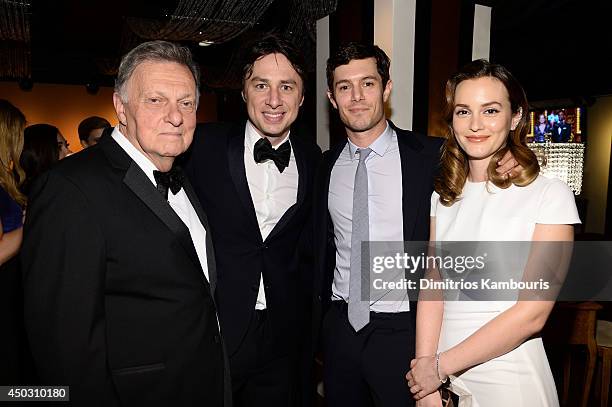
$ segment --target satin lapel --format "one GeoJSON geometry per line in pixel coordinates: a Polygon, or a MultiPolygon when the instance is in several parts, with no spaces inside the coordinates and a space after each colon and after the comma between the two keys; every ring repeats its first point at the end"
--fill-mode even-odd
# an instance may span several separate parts
{"type": "MultiPolygon", "coordinates": [[[[149,179],[133,160],[125,175],[123,181],[141,200],[176,236],[179,242],[193,262],[198,266],[197,268],[201,271],[200,263],[188,229],[171,207],[161,196],[149,179]]],[[[202,272],[200,272],[203,281],[208,284],[202,272]]]]}
{"type": "Polygon", "coordinates": [[[212,239],[207,217],[198,199],[192,186],[187,179],[185,181],[183,187],[189,200],[191,203],[206,232],[205,244],[206,248],[206,253],[208,272],[211,294],[214,294],[216,287],[217,278],[216,271],[216,264],[213,246],[212,245],[212,239]]]}
{"type": "Polygon", "coordinates": [[[297,192],[296,203],[287,209],[265,240],[270,240],[283,229],[301,206],[305,198],[307,184],[311,175],[308,171],[308,166],[306,162],[306,155],[303,149],[301,142],[298,138],[291,135],[290,137],[291,141],[292,151],[295,157],[296,164],[298,171],[298,188],[297,192]]]}
{"type": "Polygon", "coordinates": [[[322,180],[324,183],[322,192],[326,203],[326,208],[328,208],[329,191],[330,185],[331,173],[335,164],[339,157],[339,156],[344,149],[348,141],[344,139],[344,141],[337,144],[329,150],[329,159],[324,163],[325,167],[324,179],[322,180]]]}
{"type": "Polygon", "coordinates": [[[396,130],[400,155],[402,178],[402,189],[403,232],[405,241],[413,240],[412,239],[418,207],[419,199],[414,199],[414,197],[419,197],[426,181],[424,178],[419,176],[424,165],[424,158],[418,153],[419,147],[410,142],[411,134],[406,133],[399,129],[396,130]]]}
{"type": "Polygon", "coordinates": [[[335,164],[345,147],[348,142],[349,141],[345,140],[337,144],[330,150],[330,160],[326,163],[325,174],[326,178],[325,179],[325,192],[328,197],[329,193],[329,188],[331,173],[335,164]]]}
{"type": "Polygon", "coordinates": [[[333,281],[333,267],[328,267],[329,262],[335,263],[335,254],[329,251],[328,239],[333,235],[333,224],[331,221],[329,209],[329,196],[331,173],[335,164],[348,141],[344,140],[331,148],[328,152],[324,153],[324,157],[322,163],[316,186],[317,190],[320,194],[317,198],[315,204],[317,206],[314,211],[319,215],[315,220],[315,229],[320,228],[320,232],[316,232],[315,236],[321,238],[322,241],[317,243],[320,248],[320,255],[321,267],[319,276],[320,280],[317,283],[316,287],[322,287],[322,296],[324,304],[331,298],[333,281]]]}
{"type": "Polygon", "coordinates": [[[257,235],[261,238],[261,233],[258,225],[254,206],[248,184],[244,162],[244,127],[241,127],[242,133],[233,134],[228,141],[228,159],[229,171],[241,202],[248,214],[250,220],[251,227],[255,228],[257,235]]]}

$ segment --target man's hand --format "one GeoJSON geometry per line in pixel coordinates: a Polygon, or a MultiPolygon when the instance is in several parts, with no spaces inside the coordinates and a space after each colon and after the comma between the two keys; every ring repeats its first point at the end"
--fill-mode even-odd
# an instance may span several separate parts
{"type": "Polygon", "coordinates": [[[502,174],[506,174],[510,178],[514,177],[523,171],[524,168],[518,163],[511,152],[507,151],[501,160],[498,161],[498,166],[496,169],[497,173],[502,174]]]}
{"type": "Polygon", "coordinates": [[[406,376],[410,390],[413,394],[415,399],[419,400],[423,398],[438,389],[441,384],[436,367],[435,356],[426,356],[413,359],[411,362],[411,369],[406,376]]]}

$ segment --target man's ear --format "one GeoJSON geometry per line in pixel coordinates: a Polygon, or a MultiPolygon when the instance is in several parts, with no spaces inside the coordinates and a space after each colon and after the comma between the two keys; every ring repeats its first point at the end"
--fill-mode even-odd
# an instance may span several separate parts
{"type": "Polygon", "coordinates": [[[127,126],[127,118],[125,112],[125,105],[121,99],[120,95],[116,92],[114,92],[113,95],[113,102],[118,119],[119,123],[123,126],[127,126]]]}
{"type": "Polygon", "coordinates": [[[522,107],[519,107],[518,111],[517,112],[512,118],[511,126],[511,130],[514,131],[518,125],[522,117],[523,113],[522,107]]]}
{"type": "Polygon", "coordinates": [[[241,92],[241,96],[244,102],[246,103],[246,99],[245,94],[243,89],[241,92]]]}
{"type": "Polygon", "coordinates": [[[392,90],[393,84],[392,80],[389,79],[386,84],[383,93],[383,101],[386,102],[387,102],[392,90]]]}
{"type": "Polygon", "coordinates": [[[327,96],[332,105],[335,109],[338,109],[338,107],[335,100],[333,95],[331,91],[329,89],[327,92],[327,96]]]}
{"type": "Polygon", "coordinates": [[[89,147],[85,141],[84,140],[80,140],[80,143],[83,148],[84,149],[88,147],[89,147]]]}

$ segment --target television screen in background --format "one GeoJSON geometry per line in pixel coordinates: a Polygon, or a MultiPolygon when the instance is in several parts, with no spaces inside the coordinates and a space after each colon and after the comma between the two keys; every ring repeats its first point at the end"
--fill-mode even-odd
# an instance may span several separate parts
{"type": "Polygon", "coordinates": [[[579,107],[570,107],[572,108],[554,109],[540,109],[530,111],[530,130],[527,138],[527,142],[544,143],[580,143],[585,141],[585,135],[582,130],[584,120],[582,116],[584,109],[579,107]]]}
{"type": "Polygon", "coordinates": [[[527,145],[535,154],[540,165],[540,173],[548,177],[560,179],[566,183],[573,191],[575,195],[580,195],[582,187],[584,156],[586,135],[583,129],[584,120],[583,115],[584,109],[579,107],[558,109],[537,109],[530,112],[530,131],[527,137],[527,145]]]}

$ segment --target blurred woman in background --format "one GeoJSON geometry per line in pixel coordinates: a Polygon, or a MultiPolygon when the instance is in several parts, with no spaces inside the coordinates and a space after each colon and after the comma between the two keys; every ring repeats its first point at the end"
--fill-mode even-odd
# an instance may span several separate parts
{"type": "Polygon", "coordinates": [[[538,123],[535,124],[534,129],[534,142],[542,143],[546,142],[546,135],[550,136],[552,132],[552,127],[548,122],[546,117],[543,113],[539,115],[538,123]]]}
{"type": "Polygon", "coordinates": [[[69,144],[63,136],[57,127],[47,124],[38,124],[29,126],[25,129],[24,146],[20,161],[26,176],[22,189],[25,194],[28,195],[33,182],[39,175],[48,170],[57,162],[73,152],[69,148],[69,144]]]}
{"type": "Polygon", "coordinates": [[[19,159],[23,146],[24,139],[25,117],[21,111],[4,99],[0,99],[0,283],[0,320],[2,320],[2,334],[0,334],[0,381],[1,385],[20,384],[22,377],[22,351],[24,342],[22,301],[21,290],[21,280],[16,256],[21,246],[23,225],[23,211],[26,201],[26,196],[19,190],[20,183],[24,178],[24,172],[20,166],[19,159]]]}
{"type": "Polygon", "coordinates": [[[0,99],[0,220],[2,228],[0,232],[0,265],[4,264],[9,260],[14,257],[20,247],[21,241],[23,213],[22,209],[25,205],[26,199],[19,189],[20,182],[24,180],[24,172],[20,166],[19,159],[23,147],[24,139],[25,115],[6,100],[0,99]]]}

